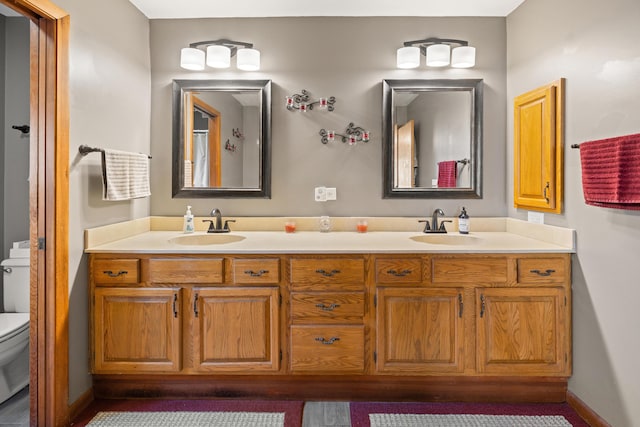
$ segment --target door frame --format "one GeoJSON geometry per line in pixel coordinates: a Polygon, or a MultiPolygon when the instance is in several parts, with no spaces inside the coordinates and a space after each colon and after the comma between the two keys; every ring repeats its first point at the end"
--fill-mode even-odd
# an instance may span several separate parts
{"type": "Polygon", "coordinates": [[[22,14],[30,20],[30,155],[29,212],[31,253],[30,276],[30,426],[65,426],[69,424],[68,365],[69,342],[68,337],[68,186],[69,109],[68,94],[69,15],[49,0],[0,0],[0,2],[22,14]]]}

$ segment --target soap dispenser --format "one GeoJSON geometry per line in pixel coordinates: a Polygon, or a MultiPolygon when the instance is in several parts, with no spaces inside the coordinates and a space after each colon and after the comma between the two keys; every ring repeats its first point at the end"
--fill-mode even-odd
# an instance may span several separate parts
{"type": "Polygon", "coordinates": [[[184,214],[183,231],[185,233],[193,233],[194,231],[194,217],[191,211],[191,206],[187,206],[187,209],[185,215],[184,214]]]}
{"type": "Polygon", "coordinates": [[[458,218],[458,230],[460,234],[468,234],[469,232],[469,217],[464,206],[462,209],[461,213],[458,218]]]}

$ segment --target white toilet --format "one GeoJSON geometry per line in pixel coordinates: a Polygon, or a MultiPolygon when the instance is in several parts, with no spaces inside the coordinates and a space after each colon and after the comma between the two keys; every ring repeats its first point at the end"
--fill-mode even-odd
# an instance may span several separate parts
{"type": "Polygon", "coordinates": [[[16,242],[10,254],[10,258],[2,261],[3,279],[3,311],[0,315],[0,404],[8,399],[29,384],[29,343],[30,281],[29,264],[30,260],[28,247],[24,248],[25,242],[16,242]]]}

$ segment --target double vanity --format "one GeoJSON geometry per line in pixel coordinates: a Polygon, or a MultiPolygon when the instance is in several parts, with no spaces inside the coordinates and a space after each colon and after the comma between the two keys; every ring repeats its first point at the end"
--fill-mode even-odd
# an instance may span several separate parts
{"type": "MultiPolygon", "coordinates": [[[[86,230],[85,242],[90,261],[91,361],[95,394],[100,397],[246,397],[316,399],[527,401],[564,401],[571,368],[571,253],[575,252],[574,231],[505,218],[474,219],[471,234],[425,234],[417,218],[368,218],[369,232],[355,233],[357,218],[334,218],[331,233],[317,232],[317,218],[296,218],[298,232],[284,233],[285,218],[237,218],[230,233],[210,234],[198,229],[193,235],[179,232],[182,218],[148,218],[86,230]]],[[[456,229],[455,219],[447,228],[456,229]]]]}

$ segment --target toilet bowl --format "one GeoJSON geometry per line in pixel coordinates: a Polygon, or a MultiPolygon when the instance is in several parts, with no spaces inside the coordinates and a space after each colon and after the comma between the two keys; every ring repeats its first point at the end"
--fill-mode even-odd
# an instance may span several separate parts
{"type": "Polygon", "coordinates": [[[25,257],[5,259],[1,264],[3,273],[3,311],[0,315],[0,404],[28,385],[29,380],[29,286],[30,282],[29,273],[29,258],[25,257]]]}

